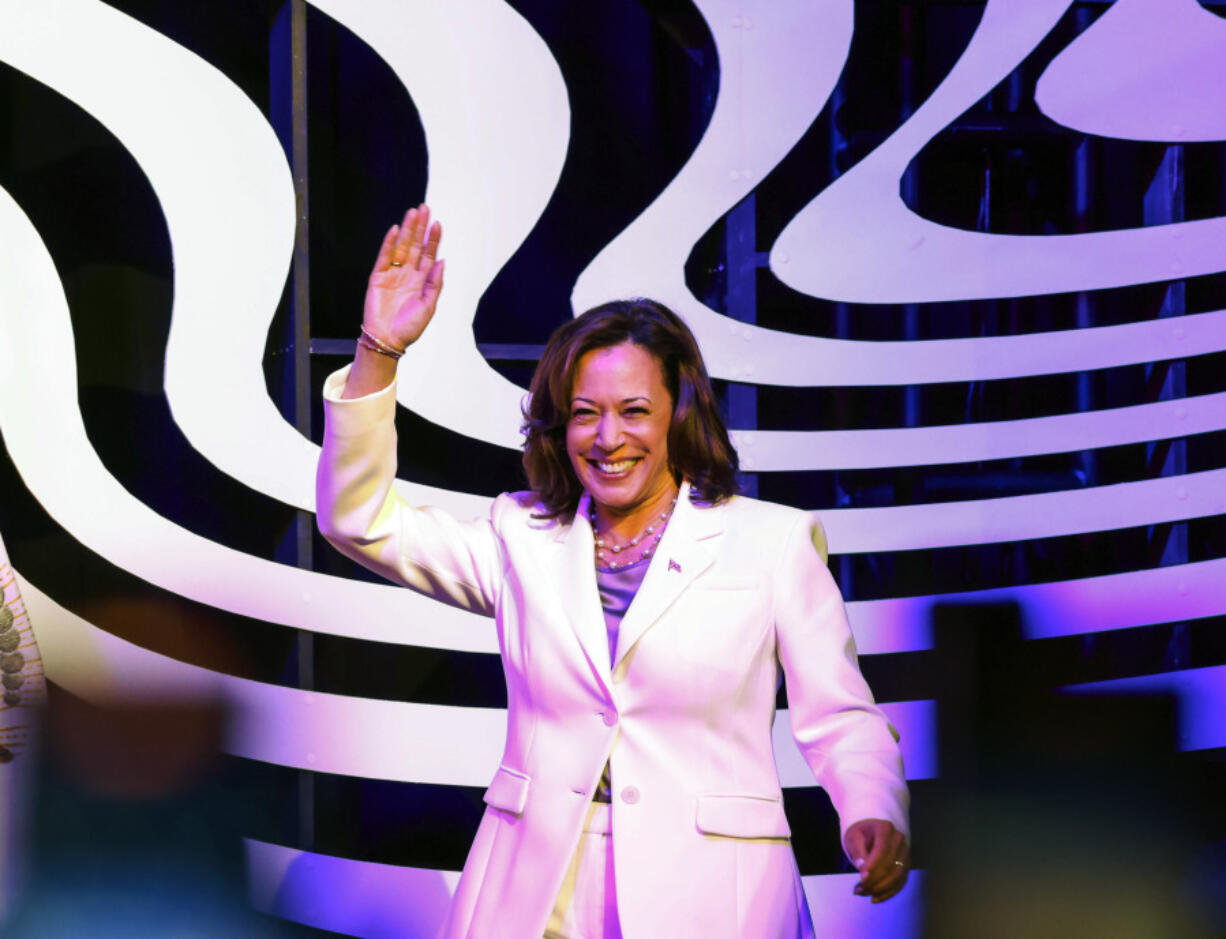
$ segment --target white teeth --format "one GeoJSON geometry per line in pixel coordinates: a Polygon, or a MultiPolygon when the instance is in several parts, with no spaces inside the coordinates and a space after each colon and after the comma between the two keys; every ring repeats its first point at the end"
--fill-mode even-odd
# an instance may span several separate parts
{"type": "Polygon", "coordinates": [[[633,460],[624,460],[616,462],[595,461],[598,468],[604,473],[613,475],[622,473],[630,468],[635,461],[633,460]]]}

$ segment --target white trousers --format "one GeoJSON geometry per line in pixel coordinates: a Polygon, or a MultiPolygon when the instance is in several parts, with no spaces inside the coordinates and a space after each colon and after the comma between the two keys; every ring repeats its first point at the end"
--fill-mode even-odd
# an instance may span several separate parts
{"type": "Polygon", "coordinates": [[[621,939],[614,874],[613,842],[611,823],[611,805],[593,802],[575,853],[558,895],[543,939],[621,939]]]}

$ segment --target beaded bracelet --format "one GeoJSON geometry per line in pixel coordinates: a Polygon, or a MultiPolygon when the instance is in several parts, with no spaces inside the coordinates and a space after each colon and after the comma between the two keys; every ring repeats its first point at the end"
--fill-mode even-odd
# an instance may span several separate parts
{"type": "Polygon", "coordinates": [[[398,350],[389,344],[382,341],[368,331],[363,324],[360,328],[360,335],[358,339],[358,344],[372,351],[397,359],[401,358],[405,350],[398,350]]]}

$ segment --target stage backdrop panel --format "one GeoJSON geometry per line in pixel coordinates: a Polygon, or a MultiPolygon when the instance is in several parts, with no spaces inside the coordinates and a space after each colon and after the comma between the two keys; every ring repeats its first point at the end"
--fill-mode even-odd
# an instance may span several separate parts
{"type": "MultiPolygon", "coordinates": [[[[1226,590],[1226,111],[1226,24],[1220,4],[1194,1],[596,0],[573,5],[520,0],[231,0],[200,6],[137,0],[0,1],[0,516],[0,527],[53,684],[73,695],[219,696],[235,710],[226,749],[279,806],[247,840],[253,902],[285,919],[351,936],[430,936],[444,912],[498,762],[506,704],[492,623],[380,583],[313,534],[322,379],[352,356],[368,268],[385,226],[423,198],[446,224],[447,289],[432,327],[400,363],[398,491],[409,501],[479,517],[499,491],[522,488],[519,424],[529,376],[549,331],[583,309],[615,297],[653,296],[680,312],[698,335],[740,454],[746,492],[819,512],[868,678],[900,732],[920,831],[941,777],[935,701],[945,680],[934,652],[934,605],[996,601],[1020,605],[1029,678],[1084,690],[1166,690],[1181,701],[1178,747],[1206,763],[1226,749],[1226,590]]],[[[774,739],[795,846],[815,915],[844,936],[918,936],[924,877],[881,908],[854,898],[833,812],[790,741],[783,688],[774,739]]]]}

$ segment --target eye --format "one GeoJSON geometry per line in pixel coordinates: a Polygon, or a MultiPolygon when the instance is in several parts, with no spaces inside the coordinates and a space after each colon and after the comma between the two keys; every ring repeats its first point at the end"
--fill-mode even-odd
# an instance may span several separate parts
{"type": "Polygon", "coordinates": [[[588,420],[595,416],[595,409],[584,407],[579,407],[572,409],[571,420],[576,421],[588,420]]]}
{"type": "Polygon", "coordinates": [[[639,405],[626,408],[623,412],[625,415],[634,416],[646,416],[649,412],[647,407],[639,405]]]}

